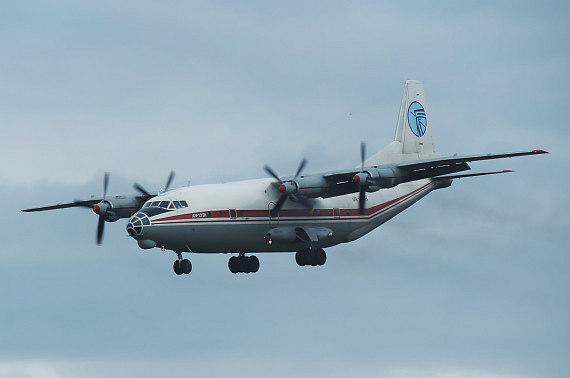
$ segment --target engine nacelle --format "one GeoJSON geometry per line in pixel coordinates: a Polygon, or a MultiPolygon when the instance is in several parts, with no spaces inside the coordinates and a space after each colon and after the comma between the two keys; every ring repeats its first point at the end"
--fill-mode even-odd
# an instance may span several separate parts
{"type": "Polygon", "coordinates": [[[402,182],[405,175],[403,171],[395,167],[393,168],[370,168],[353,176],[353,182],[363,186],[367,186],[367,191],[376,191],[382,188],[390,188],[396,186],[402,182]]]}
{"type": "Polygon", "coordinates": [[[315,198],[320,197],[324,195],[328,189],[327,183],[324,177],[319,175],[313,176],[305,176],[297,178],[296,183],[298,187],[298,193],[305,197],[310,198],[315,198]]]}
{"type": "Polygon", "coordinates": [[[264,237],[268,244],[279,243],[294,243],[297,239],[297,234],[295,228],[289,227],[279,227],[272,229],[266,233],[264,237]]]}

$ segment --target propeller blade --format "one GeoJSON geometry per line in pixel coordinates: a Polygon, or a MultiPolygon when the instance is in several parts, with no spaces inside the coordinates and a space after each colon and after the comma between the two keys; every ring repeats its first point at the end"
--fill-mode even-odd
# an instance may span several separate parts
{"type": "Polygon", "coordinates": [[[104,184],[103,199],[105,199],[107,191],[109,180],[109,173],[107,172],[105,172],[104,177],[104,184]]]}
{"type": "Polygon", "coordinates": [[[361,214],[361,215],[365,214],[365,210],[366,192],[366,188],[364,187],[360,187],[359,194],[359,214],[361,214]]]}
{"type": "Polygon", "coordinates": [[[101,245],[104,230],[105,218],[103,215],[100,215],[98,220],[97,233],[97,237],[96,239],[97,245],[101,245]]]}
{"type": "Polygon", "coordinates": [[[284,204],[288,197],[288,196],[284,194],[284,195],[281,196],[278,201],[273,208],[270,213],[271,217],[273,218],[277,217],[278,214],[280,210],[284,204]]]}
{"type": "Polygon", "coordinates": [[[305,207],[308,211],[310,213],[313,211],[314,207],[311,201],[304,197],[299,195],[291,194],[291,196],[294,200],[298,202],[305,207]]]}
{"type": "Polygon", "coordinates": [[[361,142],[360,151],[361,149],[361,171],[363,171],[364,167],[366,151],[366,144],[365,142],[361,142]]]}
{"type": "Polygon", "coordinates": [[[172,170],[169,175],[164,189],[164,192],[168,191],[168,189],[170,186],[174,177],[175,173],[173,170],[172,170]]]}
{"type": "Polygon", "coordinates": [[[282,181],[276,173],[267,165],[265,165],[264,168],[265,172],[269,174],[269,175],[273,177],[281,184],[283,183],[282,181]]]}
{"type": "Polygon", "coordinates": [[[145,196],[149,197],[153,197],[149,192],[145,190],[142,186],[137,183],[136,182],[133,186],[135,190],[136,190],[145,196]]]}
{"type": "Polygon", "coordinates": [[[294,181],[299,175],[304,168],[307,162],[307,159],[305,158],[304,157],[300,164],[294,177],[293,180],[294,181]]]}

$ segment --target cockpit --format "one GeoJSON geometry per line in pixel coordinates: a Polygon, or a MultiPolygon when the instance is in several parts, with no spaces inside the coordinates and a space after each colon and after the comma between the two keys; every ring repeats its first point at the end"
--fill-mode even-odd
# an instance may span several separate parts
{"type": "Polygon", "coordinates": [[[160,208],[168,210],[173,210],[188,207],[188,205],[186,201],[149,201],[144,204],[143,209],[151,207],[160,208]]]}
{"type": "Polygon", "coordinates": [[[149,217],[168,212],[188,207],[187,201],[174,201],[168,200],[156,201],[148,200],[139,211],[137,215],[141,213],[149,217]]]}
{"type": "Polygon", "coordinates": [[[151,224],[150,217],[171,211],[188,207],[187,201],[176,201],[164,200],[162,201],[148,201],[143,206],[136,214],[131,217],[127,225],[127,231],[133,238],[141,235],[143,227],[151,224]]]}

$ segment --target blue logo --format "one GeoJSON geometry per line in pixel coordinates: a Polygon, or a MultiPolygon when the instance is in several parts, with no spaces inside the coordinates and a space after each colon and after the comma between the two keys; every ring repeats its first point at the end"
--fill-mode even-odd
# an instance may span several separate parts
{"type": "Polygon", "coordinates": [[[427,120],[425,110],[419,102],[415,101],[410,104],[408,111],[408,121],[410,128],[414,135],[418,137],[422,137],[425,133],[427,128],[427,120]]]}

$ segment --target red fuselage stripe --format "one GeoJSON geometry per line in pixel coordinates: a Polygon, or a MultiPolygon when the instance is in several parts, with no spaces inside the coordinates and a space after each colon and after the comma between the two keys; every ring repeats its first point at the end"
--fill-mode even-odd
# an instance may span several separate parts
{"type": "Polygon", "coordinates": [[[271,220],[278,221],[317,221],[345,219],[358,220],[371,219],[421,192],[425,189],[433,185],[433,183],[429,183],[405,195],[369,208],[365,210],[364,214],[360,214],[358,209],[340,209],[335,208],[325,209],[314,209],[312,213],[308,216],[306,210],[301,209],[281,210],[278,218],[270,218],[269,214],[269,210],[236,210],[238,217],[234,218],[230,217],[230,210],[225,210],[203,211],[178,215],[152,220],[152,224],[204,223],[237,222],[267,221],[271,220]],[[339,215],[333,215],[337,210],[339,215]],[[242,219],[244,218],[257,218],[255,219],[242,219]]]}

